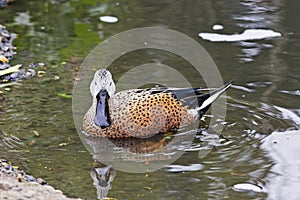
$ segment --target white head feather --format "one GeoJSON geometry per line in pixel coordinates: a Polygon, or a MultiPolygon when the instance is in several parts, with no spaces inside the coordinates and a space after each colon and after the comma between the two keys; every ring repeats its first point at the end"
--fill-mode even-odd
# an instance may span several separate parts
{"type": "Polygon", "coordinates": [[[94,77],[90,85],[90,91],[92,95],[92,96],[96,98],[97,94],[103,89],[107,90],[108,93],[111,98],[114,93],[115,93],[115,85],[110,72],[106,69],[100,69],[95,72],[94,77]]]}

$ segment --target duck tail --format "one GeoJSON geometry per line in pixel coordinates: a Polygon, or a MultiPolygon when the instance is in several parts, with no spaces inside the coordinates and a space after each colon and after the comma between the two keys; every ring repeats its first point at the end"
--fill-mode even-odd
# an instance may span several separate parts
{"type": "Polygon", "coordinates": [[[219,88],[210,92],[211,93],[202,94],[197,96],[198,101],[199,105],[199,107],[195,109],[199,114],[199,117],[203,117],[202,116],[209,108],[212,103],[223,93],[231,86],[233,81],[230,81],[230,82],[219,88]]]}

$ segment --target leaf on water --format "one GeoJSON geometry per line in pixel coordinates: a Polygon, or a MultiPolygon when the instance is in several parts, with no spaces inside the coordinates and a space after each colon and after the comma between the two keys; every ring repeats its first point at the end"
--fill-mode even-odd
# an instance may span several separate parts
{"type": "Polygon", "coordinates": [[[148,186],[145,186],[142,188],[150,191],[152,191],[152,188],[148,186]]]}
{"type": "Polygon", "coordinates": [[[37,74],[38,77],[43,77],[44,76],[46,72],[41,70],[42,71],[38,71],[37,74]]]}
{"type": "Polygon", "coordinates": [[[62,146],[67,146],[69,144],[67,143],[61,143],[59,144],[60,148],[62,146]]]}
{"type": "Polygon", "coordinates": [[[72,98],[72,95],[71,95],[64,93],[58,93],[56,94],[60,97],[69,99],[72,98]]]}
{"type": "Polygon", "coordinates": [[[167,134],[166,135],[165,133],[164,138],[168,140],[171,139],[171,136],[167,134]]]}
{"type": "Polygon", "coordinates": [[[30,153],[30,150],[22,150],[14,149],[10,149],[12,150],[8,150],[8,152],[13,153],[30,153]]]}
{"type": "Polygon", "coordinates": [[[33,131],[33,134],[38,137],[40,136],[39,132],[37,131],[33,131]]]}

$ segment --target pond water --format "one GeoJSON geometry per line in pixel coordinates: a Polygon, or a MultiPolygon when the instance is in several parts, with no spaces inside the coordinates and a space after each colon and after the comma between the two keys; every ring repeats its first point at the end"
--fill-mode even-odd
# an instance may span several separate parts
{"type": "MultiPolygon", "coordinates": [[[[47,66],[36,68],[40,76],[24,80],[4,94],[5,98],[0,105],[0,139],[1,156],[12,161],[33,176],[41,177],[56,188],[61,189],[67,196],[94,199],[102,195],[119,199],[286,199],[299,199],[299,156],[295,153],[299,151],[300,113],[299,101],[300,79],[300,39],[299,4],[297,0],[283,1],[246,0],[242,1],[173,1],[168,0],[154,1],[98,1],[94,0],[84,1],[73,0],[67,1],[50,0],[44,1],[29,0],[15,2],[0,11],[0,24],[6,25],[8,31],[18,33],[19,37],[15,44],[18,48],[12,64],[28,65],[33,62],[44,62],[47,66]],[[130,29],[148,26],[159,26],[176,30],[189,36],[204,47],[216,63],[224,81],[234,80],[234,85],[227,93],[227,112],[222,136],[204,130],[197,132],[190,149],[183,149],[183,155],[173,163],[154,172],[144,173],[130,173],[106,168],[94,159],[80,139],[74,125],[72,111],[72,100],[58,95],[58,93],[71,94],[76,73],[83,58],[100,42],[120,32],[130,29]],[[242,40],[214,42],[200,38],[199,33],[214,33],[230,35],[241,33],[247,29],[265,29],[280,33],[281,36],[255,40],[242,40]],[[96,190],[94,181],[103,173],[107,176],[96,190]],[[222,25],[217,27],[222,30],[212,30],[213,25],[222,25]],[[211,151],[204,151],[208,145],[211,151]]],[[[176,56],[154,50],[134,52],[121,58],[110,67],[116,81],[129,68],[138,64],[156,61],[185,70],[187,64],[176,56]]],[[[195,80],[194,84],[204,85],[203,80],[195,80]]],[[[208,122],[201,122],[202,126],[206,126],[208,122]]]]}

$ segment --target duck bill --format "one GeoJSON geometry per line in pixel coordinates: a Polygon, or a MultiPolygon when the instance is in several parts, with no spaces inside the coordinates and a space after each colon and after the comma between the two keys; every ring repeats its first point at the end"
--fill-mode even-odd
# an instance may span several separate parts
{"type": "Polygon", "coordinates": [[[102,129],[110,126],[111,124],[110,118],[109,115],[109,109],[108,102],[109,96],[107,90],[103,90],[105,89],[101,90],[100,91],[96,96],[97,100],[96,112],[94,121],[96,125],[102,128],[102,129]]]}

